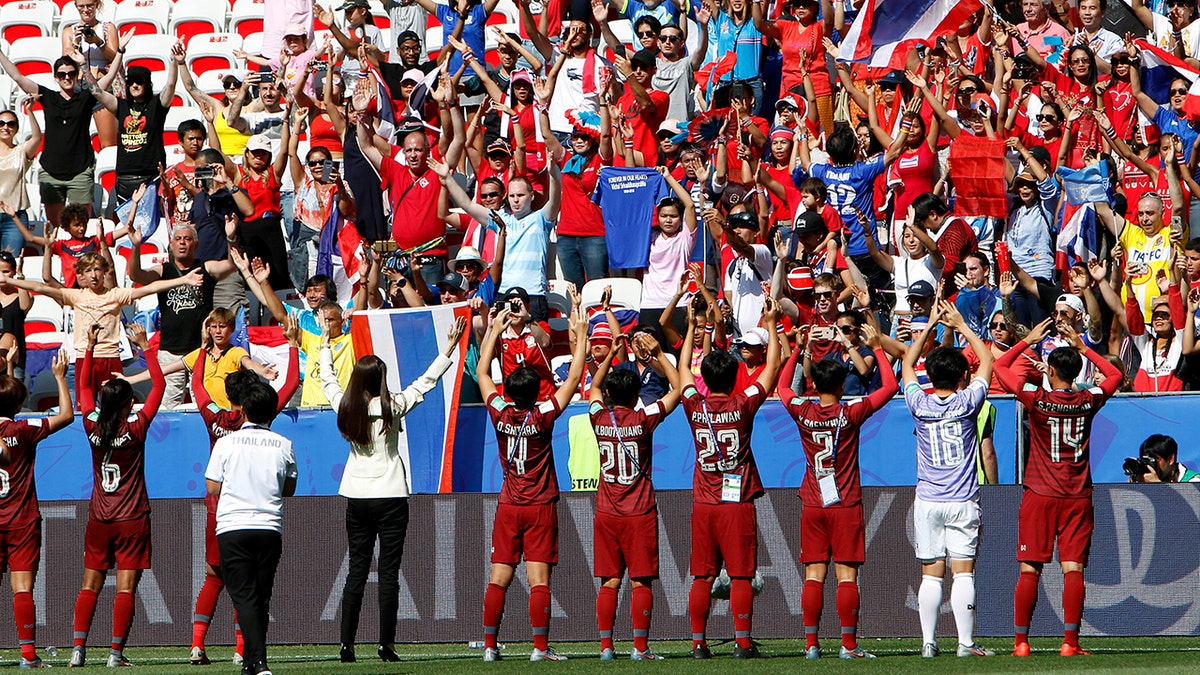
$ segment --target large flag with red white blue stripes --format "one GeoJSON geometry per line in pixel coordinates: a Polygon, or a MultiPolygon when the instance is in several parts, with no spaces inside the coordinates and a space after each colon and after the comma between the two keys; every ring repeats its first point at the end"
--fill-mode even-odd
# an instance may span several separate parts
{"type": "MultiPolygon", "coordinates": [[[[419,378],[448,345],[447,333],[457,317],[462,317],[470,324],[471,310],[465,302],[460,304],[393,310],[373,310],[357,312],[351,317],[351,339],[357,355],[375,354],[387,364],[388,392],[397,393],[419,378]]],[[[414,493],[447,493],[453,491],[453,478],[455,431],[469,335],[469,329],[460,339],[451,356],[452,365],[434,388],[401,422],[407,432],[408,456],[404,458],[409,469],[410,490],[414,493]]]]}
{"type": "Polygon", "coordinates": [[[1172,81],[1177,77],[1189,82],[1189,90],[1184,102],[1183,108],[1188,118],[1194,120],[1200,119],[1200,71],[1175,56],[1143,39],[1135,40],[1135,44],[1141,52],[1141,61],[1140,72],[1142,90],[1155,101],[1164,102],[1169,100],[1170,96],[1169,88],[1172,81]]]}
{"type": "Polygon", "coordinates": [[[839,61],[862,63],[881,68],[903,69],[908,52],[919,43],[929,41],[954,32],[960,24],[982,7],[981,0],[867,0],[841,44],[837,57],[839,61]]]}

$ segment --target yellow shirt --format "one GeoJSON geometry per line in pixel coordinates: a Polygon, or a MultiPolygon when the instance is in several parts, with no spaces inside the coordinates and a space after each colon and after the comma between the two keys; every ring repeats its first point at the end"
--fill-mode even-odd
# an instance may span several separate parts
{"type": "MultiPolygon", "coordinates": [[[[229,401],[224,384],[226,376],[240,369],[242,358],[250,356],[245,350],[236,346],[231,346],[223,352],[219,358],[214,360],[210,351],[204,365],[203,384],[213,402],[222,408],[228,409],[232,407],[229,401]]],[[[199,355],[200,349],[196,349],[182,358],[189,371],[194,370],[196,361],[199,355]]]]}
{"type": "MultiPolygon", "coordinates": [[[[1164,225],[1155,235],[1148,235],[1143,228],[1134,223],[1127,222],[1120,235],[1119,242],[1124,249],[1127,269],[1142,266],[1146,268],[1145,273],[1130,276],[1134,292],[1143,311],[1145,320],[1149,324],[1151,317],[1151,301],[1160,294],[1156,279],[1159,270],[1164,270],[1169,276],[1173,247],[1170,240],[1171,228],[1164,225]]],[[[1128,301],[1127,292],[1123,286],[1122,291],[1122,301],[1128,301]]]]}
{"type": "Polygon", "coordinates": [[[220,110],[214,120],[214,128],[221,143],[221,150],[228,157],[232,157],[239,162],[250,136],[242,133],[236,129],[227,125],[225,118],[225,110],[220,110]]]}
{"type": "MultiPolygon", "coordinates": [[[[301,399],[301,407],[330,405],[324,393],[320,376],[320,360],[321,336],[301,331],[301,349],[306,355],[305,371],[301,399]]],[[[344,334],[330,341],[334,369],[343,390],[347,387],[354,366],[357,360],[349,333],[344,334]]]]}

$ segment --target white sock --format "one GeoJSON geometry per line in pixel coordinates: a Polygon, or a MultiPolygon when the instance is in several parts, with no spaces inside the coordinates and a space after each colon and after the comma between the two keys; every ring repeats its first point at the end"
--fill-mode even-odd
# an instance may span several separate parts
{"type": "Polygon", "coordinates": [[[973,634],[975,623],[975,607],[976,595],[974,572],[954,573],[950,600],[957,627],[959,643],[964,646],[969,646],[974,643],[973,634]]]}
{"type": "Polygon", "coordinates": [[[943,579],[924,574],[918,592],[918,604],[923,640],[923,644],[936,644],[935,635],[942,601],[943,579]]]}

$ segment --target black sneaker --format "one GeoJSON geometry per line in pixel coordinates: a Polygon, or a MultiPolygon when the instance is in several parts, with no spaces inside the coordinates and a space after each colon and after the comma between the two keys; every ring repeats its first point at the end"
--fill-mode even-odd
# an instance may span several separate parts
{"type": "Polygon", "coordinates": [[[744,649],[735,645],[733,656],[736,659],[756,659],[765,658],[759,651],[757,645],[752,645],[748,648],[744,649]]]}
{"type": "Polygon", "coordinates": [[[692,651],[692,657],[695,659],[712,659],[712,653],[707,645],[698,645],[692,651]]]}
{"type": "Polygon", "coordinates": [[[357,662],[353,645],[347,645],[343,644],[340,649],[339,658],[340,662],[345,663],[352,663],[357,662]]]}
{"type": "Polygon", "coordinates": [[[380,659],[385,662],[398,662],[401,660],[394,648],[388,647],[381,644],[376,651],[380,659]]]}

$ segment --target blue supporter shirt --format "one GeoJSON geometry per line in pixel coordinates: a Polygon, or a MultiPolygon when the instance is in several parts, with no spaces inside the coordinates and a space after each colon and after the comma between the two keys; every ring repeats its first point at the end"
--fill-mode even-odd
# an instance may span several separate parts
{"type": "MultiPolygon", "coordinates": [[[[485,29],[488,16],[482,3],[473,6],[464,21],[464,26],[461,39],[471,49],[475,56],[482,60],[486,52],[485,41],[485,29]]],[[[455,28],[459,19],[458,13],[447,5],[438,3],[436,7],[437,19],[442,23],[443,35],[450,35],[455,28]]],[[[462,55],[455,50],[450,57],[449,73],[457,72],[462,63],[462,55]]]]}
{"type": "Polygon", "coordinates": [[[852,256],[868,255],[863,229],[859,224],[853,206],[868,216],[872,237],[876,229],[874,206],[874,180],[886,170],[882,154],[872,158],[846,166],[835,166],[825,163],[812,163],[806,173],[802,166],[796,166],[792,178],[797,189],[807,177],[819,178],[826,184],[828,191],[827,202],[839,212],[849,236],[848,253],[852,256]]]}
{"type": "Polygon", "coordinates": [[[543,210],[539,209],[519,218],[510,213],[500,212],[499,217],[504,220],[507,231],[503,273],[500,291],[505,292],[513,288],[522,288],[531,296],[545,296],[547,292],[546,254],[549,243],[549,234],[554,224],[545,217],[543,210]]]}
{"type": "Polygon", "coordinates": [[[1161,133],[1170,133],[1179,136],[1183,143],[1183,148],[1192,148],[1200,132],[1196,130],[1186,117],[1181,118],[1167,105],[1162,105],[1155,114],[1153,122],[1159,129],[1161,133]]]}
{"type": "MultiPolygon", "coordinates": [[[[600,205],[603,215],[610,268],[619,269],[639,269],[648,267],[652,225],[655,221],[655,210],[660,201],[672,193],[664,178],[654,168],[634,167],[605,167],[599,170],[597,188],[593,195],[593,201],[600,205]]],[[[505,264],[505,277],[508,270],[507,258],[505,264]]]]}
{"type": "Polygon", "coordinates": [[[732,71],[721,77],[721,82],[728,82],[732,80],[746,80],[761,77],[761,70],[763,35],[754,25],[753,20],[749,18],[739,27],[730,15],[723,11],[718,11],[710,23],[710,42],[715,44],[714,57],[719,58],[730,52],[736,51],[736,61],[732,71]]]}
{"type": "Polygon", "coordinates": [[[672,0],[663,0],[652,8],[639,0],[626,0],[623,6],[618,6],[618,12],[621,17],[627,19],[632,23],[636,21],[643,16],[652,16],[659,21],[660,25],[665,26],[669,24],[679,25],[680,10],[672,0]]]}

